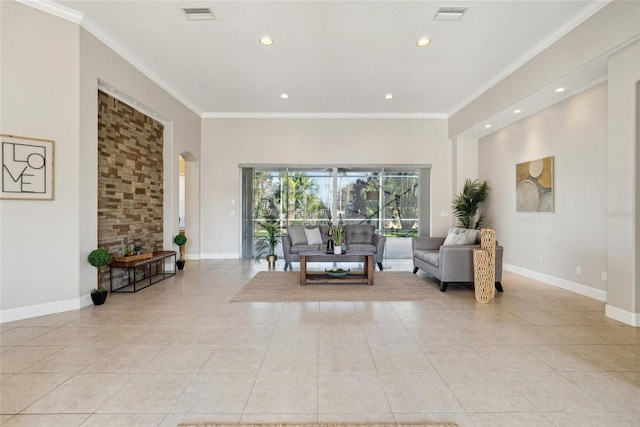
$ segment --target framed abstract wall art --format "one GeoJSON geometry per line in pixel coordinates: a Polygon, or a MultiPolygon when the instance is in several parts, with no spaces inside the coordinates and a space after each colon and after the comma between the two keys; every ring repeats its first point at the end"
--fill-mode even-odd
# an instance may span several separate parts
{"type": "Polygon", "coordinates": [[[0,158],[2,170],[0,185],[0,199],[31,200],[53,200],[54,196],[54,141],[50,140],[31,138],[10,135],[0,134],[0,158]]]}
{"type": "Polygon", "coordinates": [[[516,164],[516,210],[519,212],[554,212],[553,181],[553,156],[547,157],[522,163],[516,164]]]}

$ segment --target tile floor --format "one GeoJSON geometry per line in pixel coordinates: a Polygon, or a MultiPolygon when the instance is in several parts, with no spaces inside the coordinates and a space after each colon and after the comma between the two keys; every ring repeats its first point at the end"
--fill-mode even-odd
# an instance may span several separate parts
{"type": "MultiPolygon", "coordinates": [[[[446,293],[439,293],[436,282],[419,272],[425,281],[425,300],[411,302],[233,303],[227,302],[261,266],[235,260],[190,261],[179,275],[134,294],[111,294],[106,305],[0,325],[0,425],[11,426],[175,426],[182,422],[390,422],[449,421],[464,426],[640,426],[640,330],[605,318],[603,303],[505,272],[504,290],[490,305],[476,303],[471,288],[451,285],[446,293]]],[[[406,260],[390,260],[390,271],[412,269],[406,260]]]]}

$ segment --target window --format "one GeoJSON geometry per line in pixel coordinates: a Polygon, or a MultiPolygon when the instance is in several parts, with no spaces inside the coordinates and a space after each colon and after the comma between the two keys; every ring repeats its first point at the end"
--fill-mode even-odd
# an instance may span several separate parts
{"type": "Polygon", "coordinates": [[[260,234],[258,223],[271,215],[276,215],[284,232],[287,225],[300,224],[325,224],[330,221],[337,223],[340,219],[346,224],[372,224],[389,238],[406,238],[418,235],[421,219],[429,218],[420,212],[420,198],[424,196],[424,189],[420,191],[420,181],[428,169],[412,168],[382,168],[316,167],[312,168],[286,167],[275,168],[261,167],[257,168],[243,168],[243,199],[246,206],[243,212],[243,258],[248,259],[252,257],[253,239],[260,234]]]}

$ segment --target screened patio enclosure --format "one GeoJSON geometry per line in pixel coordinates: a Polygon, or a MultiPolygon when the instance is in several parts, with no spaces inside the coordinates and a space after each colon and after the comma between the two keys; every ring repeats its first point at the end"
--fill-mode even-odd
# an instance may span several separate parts
{"type": "MultiPolygon", "coordinates": [[[[242,229],[242,259],[253,259],[254,240],[264,233],[259,224],[267,218],[276,217],[279,222],[281,233],[286,233],[287,225],[302,224],[307,225],[335,223],[342,220],[344,224],[373,224],[377,231],[387,236],[388,258],[407,258],[411,256],[409,238],[419,235],[427,235],[430,221],[429,192],[429,167],[401,167],[397,166],[381,167],[279,167],[242,167],[243,224],[242,229]]],[[[279,244],[277,254],[282,255],[282,248],[279,244]]]]}

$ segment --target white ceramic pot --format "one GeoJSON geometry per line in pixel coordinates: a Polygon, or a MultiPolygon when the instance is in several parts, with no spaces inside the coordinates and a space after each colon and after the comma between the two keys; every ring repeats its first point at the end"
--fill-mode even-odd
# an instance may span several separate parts
{"type": "Polygon", "coordinates": [[[342,252],[342,247],[340,245],[336,245],[335,247],[334,245],[334,254],[341,254],[342,252]]]}

